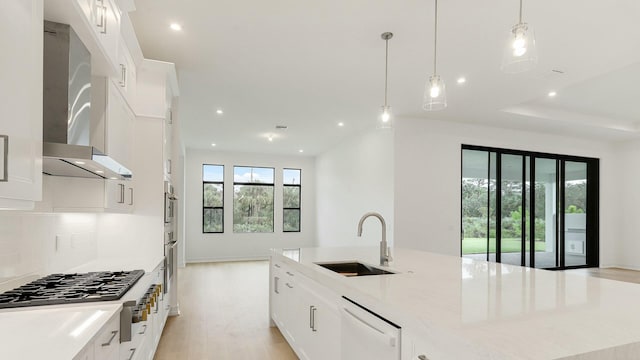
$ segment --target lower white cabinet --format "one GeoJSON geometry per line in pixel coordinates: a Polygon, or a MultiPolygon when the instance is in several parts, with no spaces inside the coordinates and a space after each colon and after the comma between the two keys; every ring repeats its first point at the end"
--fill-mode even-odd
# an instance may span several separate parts
{"type": "Polygon", "coordinates": [[[119,360],[120,348],[119,334],[120,326],[120,313],[115,313],[107,322],[91,342],[86,345],[81,352],[72,359],[74,360],[119,360]]]}
{"type": "Polygon", "coordinates": [[[299,357],[306,360],[325,359],[339,359],[340,353],[340,319],[338,307],[339,299],[334,293],[301,274],[294,271],[282,262],[272,260],[271,267],[271,318],[299,357]]]}

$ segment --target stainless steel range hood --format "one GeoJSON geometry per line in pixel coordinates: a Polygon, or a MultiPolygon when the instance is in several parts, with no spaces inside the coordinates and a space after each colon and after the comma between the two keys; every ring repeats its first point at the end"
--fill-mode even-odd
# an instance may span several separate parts
{"type": "Polygon", "coordinates": [[[91,123],[91,56],[89,52],[69,25],[45,21],[44,26],[44,82],[43,155],[43,173],[56,176],[62,176],[111,179],[131,179],[133,172],[92,145],[91,138],[94,130],[91,123]]]}

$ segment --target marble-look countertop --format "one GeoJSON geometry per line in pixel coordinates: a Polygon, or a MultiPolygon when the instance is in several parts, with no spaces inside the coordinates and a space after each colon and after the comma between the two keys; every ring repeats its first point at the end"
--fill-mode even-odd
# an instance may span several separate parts
{"type": "Polygon", "coordinates": [[[325,248],[273,249],[271,253],[300,273],[380,314],[412,332],[428,350],[428,357],[435,359],[561,359],[565,358],[586,359],[639,359],[640,353],[640,285],[597,278],[564,271],[549,271],[468,259],[406,249],[392,249],[393,260],[388,268],[397,274],[376,276],[346,277],[316,265],[317,262],[350,261],[357,260],[378,267],[379,247],[323,247],[325,248]]]}
{"type": "Polygon", "coordinates": [[[97,305],[70,306],[31,308],[27,310],[5,311],[0,313],[0,359],[31,359],[70,360],[80,352],[95,336],[104,325],[114,314],[119,313],[122,307],[121,303],[101,303],[97,305]]]}

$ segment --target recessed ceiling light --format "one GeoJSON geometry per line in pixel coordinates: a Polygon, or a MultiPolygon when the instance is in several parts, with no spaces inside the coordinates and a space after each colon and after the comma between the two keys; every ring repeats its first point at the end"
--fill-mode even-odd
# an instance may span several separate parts
{"type": "Polygon", "coordinates": [[[86,163],[82,161],[75,161],[74,160],[75,164],[82,165],[83,165],[86,163]]]}
{"type": "Polygon", "coordinates": [[[215,143],[211,143],[211,146],[214,147],[217,145],[215,143]]]}
{"type": "Polygon", "coordinates": [[[217,108],[216,113],[220,115],[224,113],[222,109],[218,109],[217,108]]]}
{"type": "Polygon", "coordinates": [[[273,137],[272,136],[268,136],[268,141],[272,142],[273,141],[273,137]]]}
{"type": "Polygon", "coordinates": [[[171,29],[175,31],[181,31],[182,29],[181,25],[176,23],[172,23],[170,26],[171,29]]]}
{"type": "Polygon", "coordinates": [[[339,127],[343,127],[345,124],[343,122],[339,122],[338,125],[339,127]]]}
{"type": "Polygon", "coordinates": [[[466,78],[464,77],[460,77],[457,79],[457,83],[459,84],[463,84],[466,83],[466,78]]]}
{"type": "Polygon", "coordinates": [[[301,149],[300,148],[299,153],[303,153],[304,151],[305,150],[301,149]]]}
{"type": "Polygon", "coordinates": [[[96,170],[95,172],[99,174],[103,174],[105,172],[101,170],[96,170]]]}
{"type": "Polygon", "coordinates": [[[554,91],[550,91],[548,94],[549,97],[554,97],[558,94],[554,91]]]}

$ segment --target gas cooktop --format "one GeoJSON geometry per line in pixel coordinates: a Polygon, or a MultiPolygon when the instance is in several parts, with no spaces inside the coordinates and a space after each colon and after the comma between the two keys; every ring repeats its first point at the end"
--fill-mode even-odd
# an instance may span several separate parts
{"type": "Polygon", "coordinates": [[[6,292],[0,294],[0,309],[33,306],[64,304],[118,300],[144,275],[144,270],[133,270],[131,271],[78,273],[72,274],[52,274],[6,292]]]}

